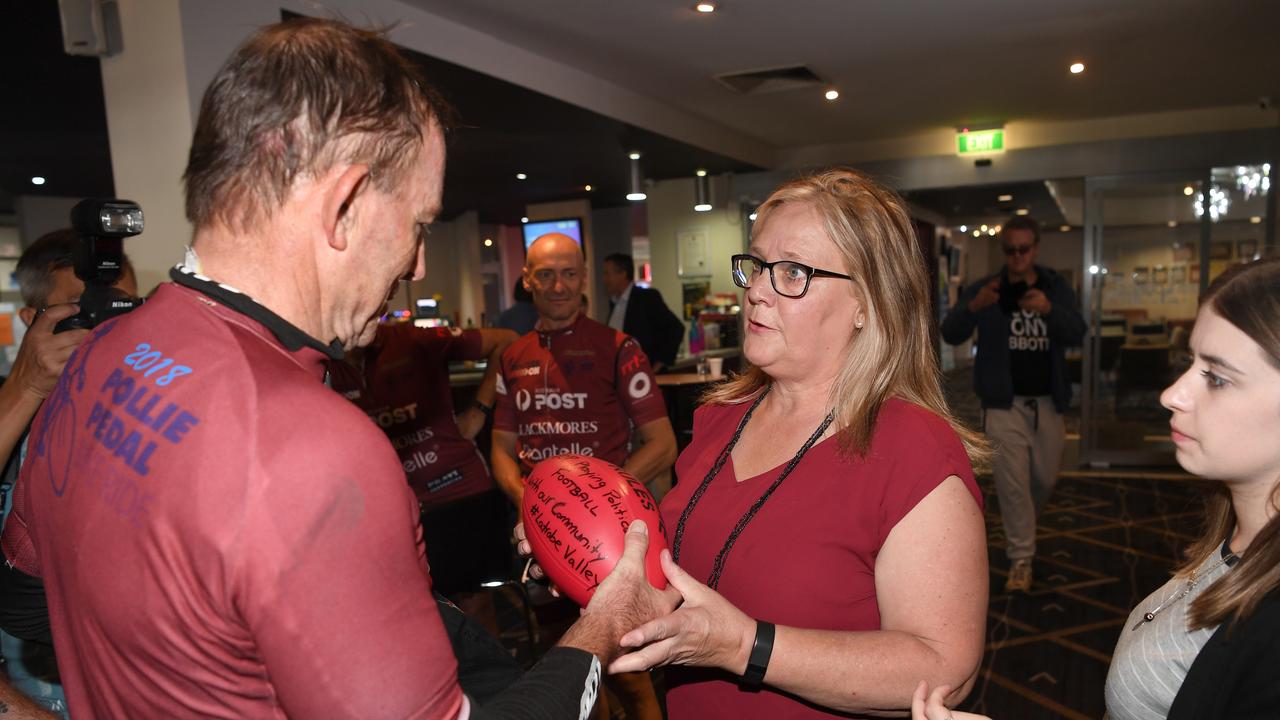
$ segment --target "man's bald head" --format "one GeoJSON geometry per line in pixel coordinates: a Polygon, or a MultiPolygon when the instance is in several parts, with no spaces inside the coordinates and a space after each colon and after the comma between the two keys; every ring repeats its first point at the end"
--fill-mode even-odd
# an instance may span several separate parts
{"type": "Polygon", "coordinates": [[[559,233],[551,233],[539,237],[529,247],[523,275],[524,284],[533,296],[533,302],[539,314],[541,327],[545,329],[557,329],[571,324],[577,314],[586,277],[585,262],[580,245],[572,237],[559,233]]]}
{"type": "Polygon", "coordinates": [[[528,251],[525,265],[526,269],[532,267],[534,263],[549,257],[556,257],[563,256],[567,260],[576,260],[579,266],[586,267],[580,244],[570,236],[560,233],[549,233],[538,237],[530,246],[528,251]]]}

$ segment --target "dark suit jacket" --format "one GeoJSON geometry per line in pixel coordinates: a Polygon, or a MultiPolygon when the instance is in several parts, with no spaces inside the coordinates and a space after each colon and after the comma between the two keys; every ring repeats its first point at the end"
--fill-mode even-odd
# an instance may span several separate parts
{"type": "Polygon", "coordinates": [[[1225,622],[1210,638],[1194,660],[1170,710],[1167,720],[1256,720],[1280,717],[1280,591],[1272,591],[1261,603],[1253,615],[1229,630],[1225,622]]]}
{"type": "Polygon", "coordinates": [[[684,336],[685,324],[668,308],[659,291],[633,285],[626,309],[623,332],[637,339],[651,364],[661,363],[668,366],[674,363],[684,336]]]}

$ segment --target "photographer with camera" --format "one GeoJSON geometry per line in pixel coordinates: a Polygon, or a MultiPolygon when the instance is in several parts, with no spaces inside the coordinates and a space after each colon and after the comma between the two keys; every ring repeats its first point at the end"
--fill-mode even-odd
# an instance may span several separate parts
{"type": "Polygon", "coordinates": [[[76,352],[32,426],[30,447],[2,544],[9,562],[46,580],[53,637],[72,715],[82,720],[98,717],[546,718],[586,717],[596,700],[602,667],[616,658],[623,633],[671,610],[673,600],[647,583],[642,562],[649,538],[643,522],[631,524],[623,556],[568,633],[525,676],[480,709],[459,689],[453,653],[431,593],[415,499],[392,444],[358,407],[324,385],[325,362],[374,339],[377,323],[401,280],[425,275],[423,236],[441,210],[448,110],[423,76],[383,35],[327,20],[294,18],[251,34],[216,74],[202,100],[185,176],[186,212],[196,231],[186,258],[138,311],[102,322],[76,352]]]}
{"type": "Polygon", "coordinates": [[[1004,590],[1026,592],[1031,588],[1037,516],[1047,501],[1057,480],[1065,438],[1063,415],[1069,404],[1071,389],[1064,348],[1081,345],[1086,329],[1073,289],[1059,274],[1035,263],[1040,243],[1040,225],[1029,216],[1017,216],[1004,223],[999,239],[1007,261],[1002,271],[968,286],[939,328],[946,343],[962,344],[978,330],[977,353],[974,365],[974,386],[982,404],[984,430],[995,448],[993,473],[1007,541],[1006,552],[1011,564],[1004,590]]]}
{"type": "MultiPolygon", "coordinates": [[[[8,457],[0,483],[0,528],[9,511],[11,495],[22,459],[25,436],[31,420],[53,388],[70,355],[90,333],[86,328],[71,328],[55,333],[55,327],[82,313],[78,303],[85,292],[85,281],[77,277],[75,261],[85,240],[73,229],[60,229],[38,238],[20,257],[15,272],[24,303],[18,314],[27,329],[9,375],[0,388],[0,456],[8,457]]],[[[40,636],[24,639],[0,630],[0,649],[11,684],[48,710],[65,713],[65,699],[48,630],[47,612],[41,583],[7,566],[0,568],[0,605],[5,619],[35,630],[24,634],[40,636]]],[[[121,270],[113,286],[123,296],[137,295],[136,282],[131,263],[122,255],[121,270]]]]}

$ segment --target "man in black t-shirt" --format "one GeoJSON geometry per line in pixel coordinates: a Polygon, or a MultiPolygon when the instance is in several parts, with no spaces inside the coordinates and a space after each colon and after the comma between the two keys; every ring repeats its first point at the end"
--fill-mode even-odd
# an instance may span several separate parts
{"type": "Polygon", "coordinates": [[[948,343],[961,344],[978,329],[975,386],[984,410],[984,430],[995,446],[993,473],[1006,535],[1010,567],[1005,590],[1028,592],[1032,579],[1032,559],[1035,553],[1036,516],[1044,506],[1057,479],[1065,437],[1063,415],[1071,398],[1064,349],[1082,343],[1086,325],[1077,307],[1075,294],[1061,275],[1035,264],[1040,242],[1039,223],[1026,216],[1011,218],[1003,227],[1000,240],[1007,262],[1001,272],[970,285],[944,320],[940,331],[948,343]]]}

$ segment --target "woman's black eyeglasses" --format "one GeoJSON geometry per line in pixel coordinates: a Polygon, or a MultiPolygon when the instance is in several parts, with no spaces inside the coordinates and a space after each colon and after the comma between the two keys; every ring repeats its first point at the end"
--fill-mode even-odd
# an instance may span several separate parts
{"type": "Polygon", "coordinates": [[[853,280],[850,276],[830,271],[815,268],[793,261],[777,261],[768,263],[750,254],[737,254],[732,257],[732,274],[735,285],[748,290],[764,270],[768,269],[772,287],[780,295],[791,298],[799,298],[804,296],[808,289],[811,278],[815,276],[853,280]]]}

